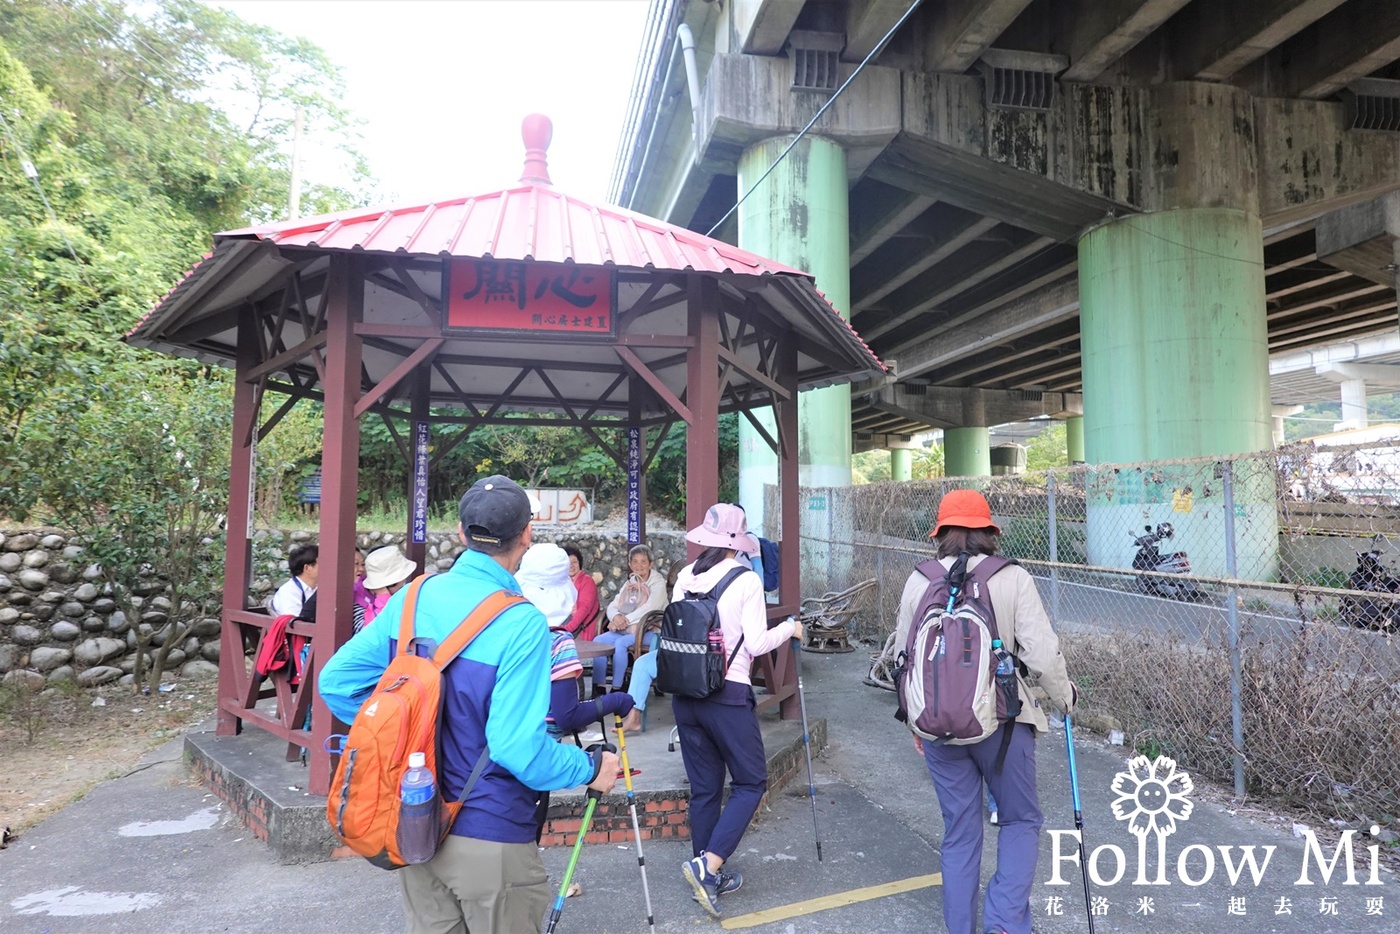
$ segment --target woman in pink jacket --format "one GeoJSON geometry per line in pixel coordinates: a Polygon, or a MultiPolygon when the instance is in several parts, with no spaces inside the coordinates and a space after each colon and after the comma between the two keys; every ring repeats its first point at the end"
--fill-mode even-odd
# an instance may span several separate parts
{"type": "Polygon", "coordinates": [[[696,901],[712,916],[720,917],[718,898],[742,887],[742,874],[722,869],[736,849],[766,790],[766,759],[750,678],[751,660],[803,635],[799,621],[789,619],[769,629],[762,584],[760,577],[735,559],[736,554],[758,552],[758,542],[747,530],[743,509],[729,504],[716,504],[708,510],[703,524],[687,532],[686,540],[705,547],[695,562],[679,571],[672,600],[683,599],[686,592],[709,593],[737,570],[719,595],[717,606],[728,664],[723,688],[702,700],[673,696],[673,706],[685,768],[691,788],[688,816],[694,857],[682,866],[683,875],[693,888],[696,901]],[[726,768],[731,776],[731,793],[726,806],[720,807],[726,768]]]}

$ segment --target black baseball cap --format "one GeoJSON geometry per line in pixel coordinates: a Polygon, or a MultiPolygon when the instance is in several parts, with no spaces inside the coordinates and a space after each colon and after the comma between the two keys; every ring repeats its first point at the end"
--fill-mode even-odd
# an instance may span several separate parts
{"type": "Polygon", "coordinates": [[[462,497],[459,504],[459,519],[467,538],[471,541],[489,544],[500,544],[518,536],[530,522],[533,511],[530,498],[523,488],[509,478],[499,475],[492,475],[477,481],[462,497]]]}

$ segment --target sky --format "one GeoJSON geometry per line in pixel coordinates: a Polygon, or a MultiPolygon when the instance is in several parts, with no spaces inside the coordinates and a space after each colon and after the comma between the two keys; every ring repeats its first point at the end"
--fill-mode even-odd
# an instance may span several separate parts
{"type": "MultiPolygon", "coordinates": [[[[506,187],[519,178],[523,161],[520,122],[527,113],[540,112],[552,118],[554,128],[548,163],[554,185],[587,200],[605,201],[620,129],[627,105],[647,11],[647,0],[216,0],[243,19],[316,42],[344,72],[346,91],[345,106],[364,122],[361,149],[378,184],[376,203],[436,200],[506,187]]],[[[303,178],[335,184],[336,160],[310,149],[302,157],[303,178]]]]}

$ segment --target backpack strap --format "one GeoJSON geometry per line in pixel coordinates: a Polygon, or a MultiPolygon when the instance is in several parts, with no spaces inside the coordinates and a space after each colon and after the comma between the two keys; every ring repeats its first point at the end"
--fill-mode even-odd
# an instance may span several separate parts
{"type": "Polygon", "coordinates": [[[404,605],[401,612],[400,629],[397,646],[399,655],[411,654],[410,644],[414,637],[415,626],[416,606],[419,593],[427,576],[423,574],[411,582],[406,593],[404,605]]]}
{"type": "Polygon", "coordinates": [[[457,657],[477,635],[509,608],[529,602],[520,594],[500,589],[484,599],[440,645],[433,657],[433,663],[440,670],[457,657]]]}
{"type": "MultiPolygon", "coordinates": [[[[506,610],[518,604],[528,602],[522,595],[504,590],[499,590],[488,596],[466,617],[439,646],[432,659],[434,665],[440,670],[458,656],[475,637],[506,610]]],[[[410,654],[409,646],[414,637],[416,608],[419,594],[428,575],[423,575],[413,581],[409,586],[401,616],[398,649],[398,654],[410,654]]]]}

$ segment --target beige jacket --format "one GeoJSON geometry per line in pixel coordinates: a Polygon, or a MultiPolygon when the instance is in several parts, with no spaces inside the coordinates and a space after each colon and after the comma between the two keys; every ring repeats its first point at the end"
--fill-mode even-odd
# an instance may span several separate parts
{"type": "MultiPolygon", "coordinates": [[[[1026,667],[1028,674],[1018,677],[1022,706],[1017,722],[1032,724],[1040,735],[1048,731],[1048,723],[1042,701],[1061,711],[1072,705],[1072,690],[1059,644],[1030,575],[1023,567],[1012,565],[997,573],[988,584],[999,637],[1026,667]]],[[[916,569],[908,578],[901,598],[897,620],[897,646],[903,651],[920,602],[930,581],[916,569]]],[[[970,560],[969,568],[975,568],[985,556],[977,555],[970,560]]],[[[940,560],[949,569],[956,559],[950,557],[940,560]]]]}

